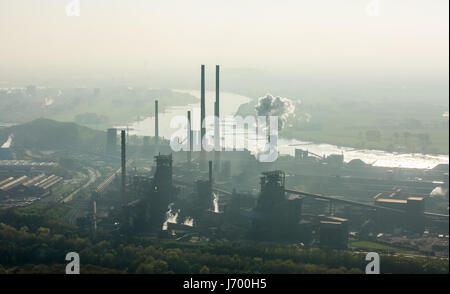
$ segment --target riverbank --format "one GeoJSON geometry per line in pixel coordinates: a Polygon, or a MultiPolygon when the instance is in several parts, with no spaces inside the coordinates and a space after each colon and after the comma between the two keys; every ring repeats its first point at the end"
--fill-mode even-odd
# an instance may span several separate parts
{"type": "MultiPolygon", "coordinates": [[[[361,159],[366,163],[378,166],[416,168],[421,168],[430,169],[441,163],[448,164],[448,155],[443,154],[435,155],[425,155],[409,152],[396,152],[374,148],[356,148],[341,144],[331,144],[332,140],[323,140],[322,143],[310,143],[315,140],[303,140],[303,133],[300,132],[299,138],[293,139],[286,139],[282,132],[278,142],[280,154],[282,154],[294,156],[296,148],[309,150],[320,155],[339,154],[343,153],[346,162],[356,159],[361,159]]],[[[169,139],[175,130],[170,127],[170,120],[176,116],[181,116],[185,117],[188,110],[191,110],[194,119],[193,129],[198,129],[195,120],[200,114],[199,107],[200,91],[192,90],[172,90],[178,92],[187,93],[197,98],[197,103],[176,107],[170,107],[164,112],[160,112],[159,117],[159,135],[169,139]]],[[[225,92],[221,92],[221,101],[226,101],[221,108],[221,116],[224,117],[228,115],[242,115],[242,105],[248,106],[252,102],[251,98],[233,93],[225,92]]],[[[154,136],[154,117],[148,117],[146,118],[129,124],[131,135],[146,136],[154,136]]],[[[213,91],[206,91],[206,107],[207,115],[213,112],[213,105],[215,94],[213,91]]],[[[238,133],[243,130],[237,130],[238,133]]]]}
{"type": "MultiPolygon", "coordinates": [[[[329,144],[350,147],[357,149],[370,149],[398,153],[417,153],[435,155],[449,155],[449,123],[448,116],[445,116],[446,105],[407,104],[399,102],[385,101],[380,101],[368,103],[362,103],[357,100],[347,101],[313,100],[293,100],[296,106],[294,115],[290,116],[280,132],[280,137],[288,140],[293,139],[321,144],[329,144]]],[[[255,115],[256,100],[254,99],[248,103],[240,105],[237,114],[242,116],[255,115]]]]}

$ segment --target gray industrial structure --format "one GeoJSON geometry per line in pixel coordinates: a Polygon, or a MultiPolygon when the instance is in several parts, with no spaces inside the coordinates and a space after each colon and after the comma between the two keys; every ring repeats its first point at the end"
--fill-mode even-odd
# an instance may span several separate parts
{"type": "Polygon", "coordinates": [[[425,218],[424,211],[425,213],[424,198],[422,197],[408,197],[406,200],[402,199],[393,199],[377,198],[375,202],[378,206],[388,207],[404,212],[401,214],[385,210],[378,210],[377,223],[379,225],[379,229],[383,231],[392,231],[396,228],[406,228],[412,232],[423,233],[425,222],[425,218]]]}
{"type": "Polygon", "coordinates": [[[8,178],[0,181],[0,197],[16,198],[19,197],[41,197],[48,192],[50,188],[61,182],[63,178],[59,176],[53,175],[48,176],[43,173],[33,177],[29,177],[25,175],[16,178],[12,177],[8,177],[8,178]]]}
{"type": "MultiPolygon", "coordinates": [[[[343,154],[320,156],[307,150],[295,149],[295,160],[289,156],[280,156],[275,163],[260,163],[250,151],[207,152],[201,147],[200,152],[193,152],[193,144],[196,139],[202,142],[206,133],[204,119],[206,115],[205,66],[201,65],[201,107],[199,136],[194,136],[191,111],[187,111],[188,124],[186,137],[188,150],[172,154],[170,150],[163,154],[164,140],[159,141],[158,100],[155,100],[155,148],[150,152],[129,156],[126,152],[126,140],[125,131],[121,131],[121,169],[107,179],[95,193],[95,216],[102,212],[104,217],[93,217],[95,228],[120,226],[122,234],[149,235],[186,240],[194,236],[210,239],[276,241],[328,248],[347,249],[356,232],[361,240],[372,240],[380,233],[392,233],[400,230],[405,235],[420,234],[430,228],[441,230],[442,224],[448,223],[448,215],[425,212],[425,200],[423,196],[435,187],[431,178],[441,180],[443,188],[448,188],[448,169],[432,171],[433,175],[422,181],[410,180],[418,173],[413,171],[390,172],[385,168],[374,167],[357,160],[346,163],[343,154]],[[155,166],[150,167],[151,163],[140,171],[126,172],[127,163],[126,158],[150,158],[154,156],[155,166]],[[102,195],[108,186],[108,198],[102,195]],[[255,191],[259,180],[259,192],[255,191]]],[[[216,148],[220,148],[220,91],[219,84],[220,67],[216,65],[216,94],[214,106],[214,143],[216,148]]],[[[144,137],[143,150],[151,149],[150,138],[144,137]]]]}
{"type": "Polygon", "coordinates": [[[155,141],[157,145],[159,142],[159,115],[158,104],[158,100],[155,100],[155,141]]]}

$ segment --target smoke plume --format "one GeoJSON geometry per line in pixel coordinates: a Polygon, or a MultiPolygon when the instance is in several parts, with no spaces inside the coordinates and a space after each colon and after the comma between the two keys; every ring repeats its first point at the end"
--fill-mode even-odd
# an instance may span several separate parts
{"type": "Polygon", "coordinates": [[[290,99],[277,96],[275,97],[270,94],[266,94],[266,96],[258,98],[258,103],[256,109],[258,116],[279,116],[279,128],[281,129],[289,116],[294,113],[295,107],[294,103],[290,99]]]}

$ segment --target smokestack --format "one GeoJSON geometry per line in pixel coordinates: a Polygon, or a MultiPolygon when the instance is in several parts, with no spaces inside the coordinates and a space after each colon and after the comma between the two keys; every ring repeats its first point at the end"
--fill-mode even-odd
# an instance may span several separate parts
{"type": "Polygon", "coordinates": [[[209,181],[212,186],[212,179],[213,181],[212,176],[212,162],[210,159],[209,164],[209,181]]]}
{"type": "Polygon", "coordinates": [[[155,100],[155,141],[157,145],[159,141],[159,127],[158,110],[158,100],[155,100]]]}
{"type": "Polygon", "coordinates": [[[215,128],[214,132],[215,142],[215,169],[218,173],[219,170],[220,154],[220,109],[219,94],[220,90],[219,84],[220,66],[216,64],[216,100],[214,106],[216,120],[215,118],[215,128]]]}
{"type": "Polygon", "coordinates": [[[123,204],[125,205],[125,195],[126,175],[126,145],[126,139],[125,130],[122,130],[121,133],[121,174],[122,178],[121,185],[121,193],[123,204]]]}
{"type": "MultiPolygon", "coordinates": [[[[201,122],[200,120],[201,126],[201,140],[203,140],[203,138],[206,132],[204,127],[203,124],[205,117],[205,66],[203,65],[201,65],[201,122]]],[[[203,147],[202,145],[202,149],[203,151],[203,147]]]]}
{"type": "Polygon", "coordinates": [[[96,206],[96,202],[94,199],[93,204],[93,217],[94,227],[94,231],[97,231],[97,217],[96,215],[97,211],[96,206]]]}
{"type": "Polygon", "coordinates": [[[205,66],[201,64],[201,118],[200,122],[201,126],[200,125],[201,130],[200,137],[201,150],[200,157],[200,167],[203,171],[204,170],[206,161],[206,156],[205,151],[203,147],[203,139],[205,135],[206,131],[206,130],[203,124],[204,123],[206,111],[205,110],[205,66]]]}
{"type": "Polygon", "coordinates": [[[237,136],[236,129],[236,125],[233,125],[233,151],[236,151],[237,143],[237,136]]]}
{"type": "Polygon", "coordinates": [[[187,161],[190,162],[191,162],[192,158],[193,140],[192,128],[191,123],[191,111],[188,111],[187,114],[188,124],[187,133],[188,147],[189,149],[187,153],[187,161]]]}

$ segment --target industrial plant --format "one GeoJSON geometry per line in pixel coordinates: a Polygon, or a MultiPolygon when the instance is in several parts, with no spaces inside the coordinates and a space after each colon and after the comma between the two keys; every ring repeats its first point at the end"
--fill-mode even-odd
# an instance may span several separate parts
{"type": "MultiPolygon", "coordinates": [[[[378,167],[366,164],[359,160],[344,161],[344,154],[334,154],[322,156],[297,148],[294,156],[280,156],[273,162],[261,162],[249,150],[239,151],[235,150],[206,152],[203,147],[198,151],[193,151],[192,146],[196,137],[191,127],[192,111],[187,112],[188,127],[186,136],[188,151],[172,152],[169,141],[158,136],[158,100],[155,99],[154,138],[144,137],[141,144],[128,146],[126,130],[121,130],[119,140],[116,129],[107,129],[105,155],[108,162],[121,165],[93,191],[85,210],[79,214],[79,222],[93,231],[111,231],[123,237],[140,236],[196,242],[217,240],[267,242],[279,242],[306,247],[332,248],[346,250],[355,250],[355,241],[366,240],[394,246],[404,237],[401,247],[433,255],[448,256],[448,215],[428,211],[427,207],[433,208],[433,199],[429,196],[438,185],[445,191],[448,200],[448,166],[440,165],[430,170],[378,167]]],[[[205,117],[205,66],[201,65],[201,122],[205,117]]],[[[219,66],[216,66],[216,95],[214,105],[214,116],[220,117],[219,66]]],[[[214,126],[215,145],[220,148],[220,126],[217,119],[214,126]]],[[[24,183],[22,190],[38,180],[18,179],[17,183],[24,183]]],[[[206,133],[206,127],[202,125],[198,140],[202,140],[206,133]]],[[[5,180],[0,191],[7,190],[9,180],[5,180]]],[[[44,191],[48,184],[34,186],[44,191]]],[[[48,180],[49,184],[58,183],[56,178],[48,180]]]]}
{"type": "MultiPolygon", "coordinates": [[[[340,275],[385,274],[419,274],[411,280],[424,285],[419,275],[443,276],[449,273],[449,149],[448,19],[449,1],[346,1],[234,1],[212,0],[184,1],[102,1],[98,0],[30,1],[1,0],[0,66],[0,278],[33,274],[113,274],[112,280],[95,284],[136,286],[138,279],[148,288],[159,282],[166,291],[204,290],[213,292],[254,289],[274,291],[292,281],[294,289],[304,289],[306,280],[315,288],[328,285],[335,290],[337,280],[344,282],[342,289],[354,288],[340,275]],[[136,275],[131,283],[121,283],[122,274],[136,275]],[[319,283],[317,275],[331,277],[332,283],[319,283]]],[[[414,283],[399,281],[402,288],[414,283]]]]}

